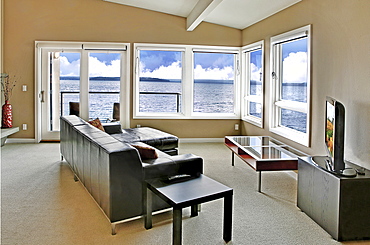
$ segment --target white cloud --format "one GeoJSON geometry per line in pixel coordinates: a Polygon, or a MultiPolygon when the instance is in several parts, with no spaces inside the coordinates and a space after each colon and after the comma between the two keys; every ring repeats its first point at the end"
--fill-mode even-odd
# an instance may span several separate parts
{"type": "Polygon", "coordinates": [[[234,71],[232,67],[230,66],[225,67],[221,69],[219,68],[214,68],[212,69],[208,68],[204,68],[200,65],[197,65],[194,70],[194,79],[205,79],[224,80],[233,80],[234,78],[234,71]]]}
{"type": "Polygon", "coordinates": [[[251,67],[250,65],[251,71],[251,80],[257,81],[261,81],[261,77],[262,69],[257,67],[255,64],[251,63],[251,67]]]}
{"type": "MultiPolygon", "coordinates": [[[[179,60],[166,67],[165,66],[161,66],[157,69],[153,71],[148,70],[150,69],[145,69],[145,64],[141,63],[140,66],[141,71],[140,74],[141,77],[149,77],[167,79],[181,79],[182,68],[181,68],[179,60]]],[[[226,80],[230,80],[234,79],[234,71],[231,66],[222,68],[224,69],[214,68],[215,69],[204,68],[198,64],[194,70],[194,79],[205,79],[226,80]]]]}
{"type": "MultiPolygon", "coordinates": [[[[105,77],[120,77],[120,60],[115,60],[111,61],[111,64],[107,64],[104,62],[100,61],[95,57],[89,57],[89,76],[92,77],[96,77],[100,76],[105,77]]],[[[74,62],[69,62],[67,58],[63,56],[60,56],[60,64],[61,76],[79,76],[80,72],[80,60],[72,61],[74,62]]]]}
{"type": "Polygon", "coordinates": [[[305,52],[299,52],[295,53],[291,53],[284,59],[283,64],[283,73],[284,83],[303,83],[307,81],[307,53],[305,52]]]}
{"type": "Polygon", "coordinates": [[[60,67],[61,75],[64,76],[79,76],[80,70],[80,60],[77,60],[70,63],[67,58],[68,57],[62,56],[59,57],[60,61],[60,67]]]}
{"type": "Polygon", "coordinates": [[[181,79],[182,69],[180,65],[180,61],[177,61],[166,67],[165,66],[161,66],[157,69],[152,71],[152,73],[149,69],[145,69],[145,65],[142,63],[140,63],[140,70],[141,68],[140,75],[142,77],[150,77],[154,78],[171,79],[181,79]]]}
{"type": "Polygon", "coordinates": [[[89,56],[89,76],[92,77],[100,77],[98,76],[105,77],[120,77],[120,60],[113,60],[111,61],[111,65],[108,65],[104,62],[99,61],[98,58],[89,56]]]}

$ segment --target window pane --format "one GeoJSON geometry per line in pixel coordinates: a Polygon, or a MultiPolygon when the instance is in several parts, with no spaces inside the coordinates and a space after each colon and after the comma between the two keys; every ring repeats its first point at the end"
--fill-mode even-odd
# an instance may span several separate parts
{"type": "Polygon", "coordinates": [[[289,100],[303,102],[307,102],[307,72],[308,68],[307,59],[307,38],[304,38],[292,41],[282,44],[282,54],[283,58],[282,67],[282,75],[281,98],[284,100],[289,100]]]}
{"type": "Polygon", "coordinates": [[[139,86],[139,112],[173,113],[181,112],[182,73],[182,51],[168,51],[146,50],[140,50],[140,71],[139,75],[140,79],[139,86]]]}
{"type": "Polygon", "coordinates": [[[194,97],[193,112],[210,113],[234,113],[234,54],[216,53],[194,53],[194,97]]]}
{"type": "Polygon", "coordinates": [[[251,52],[250,53],[250,57],[249,72],[250,76],[249,81],[249,94],[252,95],[256,95],[261,96],[262,94],[262,50],[260,50],[262,49],[251,52]]]}
{"type": "Polygon", "coordinates": [[[306,133],[306,128],[307,114],[305,113],[294,111],[286,109],[281,109],[281,126],[284,126],[301,132],[306,133]]]}
{"type": "MultiPolygon", "coordinates": [[[[53,98],[49,101],[55,105],[50,107],[53,111],[58,107],[58,114],[63,116],[71,114],[80,113],[72,104],[70,109],[70,102],[74,102],[79,103],[80,99],[80,72],[79,68],[80,64],[80,53],[56,52],[51,52],[52,64],[51,71],[55,73],[51,76],[52,78],[52,93],[61,101],[57,103],[53,98]],[[60,94],[57,95],[58,90],[60,94]],[[59,68],[59,71],[56,70],[59,68]]],[[[59,124],[55,121],[53,124],[52,131],[59,131],[59,128],[54,127],[59,124]]]]}
{"type": "Polygon", "coordinates": [[[98,118],[101,120],[113,119],[113,103],[119,103],[120,81],[121,54],[109,52],[109,53],[102,52],[100,53],[89,53],[89,117],[92,119],[98,118]]]}
{"type": "Polygon", "coordinates": [[[251,102],[249,102],[249,115],[256,116],[254,117],[262,118],[262,107],[261,103],[251,102]]]}

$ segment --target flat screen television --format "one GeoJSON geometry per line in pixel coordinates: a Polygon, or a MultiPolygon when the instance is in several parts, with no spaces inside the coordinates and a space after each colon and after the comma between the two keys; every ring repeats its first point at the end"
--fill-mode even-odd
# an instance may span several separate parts
{"type": "Polygon", "coordinates": [[[326,112],[325,135],[325,143],[328,154],[331,161],[326,164],[330,164],[326,167],[333,171],[337,173],[341,173],[345,169],[344,154],[344,144],[345,122],[345,108],[342,103],[330,97],[326,97],[326,112]]]}

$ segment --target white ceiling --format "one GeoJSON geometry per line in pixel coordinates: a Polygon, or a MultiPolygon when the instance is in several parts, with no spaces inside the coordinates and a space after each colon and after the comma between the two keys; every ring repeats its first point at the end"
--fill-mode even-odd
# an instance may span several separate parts
{"type": "Polygon", "coordinates": [[[105,1],[156,11],[187,18],[187,29],[190,31],[203,21],[239,29],[243,29],[268,17],[284,9],[301,1],[302,0],[103,0],[105,1]]]}

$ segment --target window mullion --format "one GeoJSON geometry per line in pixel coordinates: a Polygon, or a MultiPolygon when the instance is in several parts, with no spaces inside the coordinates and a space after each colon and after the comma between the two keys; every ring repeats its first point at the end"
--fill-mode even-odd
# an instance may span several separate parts
{"type": "Polygon", "coordinates": [[[183,93],[182,100],[183,104],[184,112],[183,112],[186,117],[191,117],[193,109],[193,63],[194,65],[193,59],[193,55],[191,47],[186,47],[183,57],[184,62],[183,69],[183,93]]]}
{"type": "Polygon", "coordinates": [[[88,70],[89,63],[88,59],[89,55],[88,56],[88,51],[83,50],[81,51],[80,72],[80,115],[82,119],[88,120],[89,118],[89,68],[88,70]]]}

